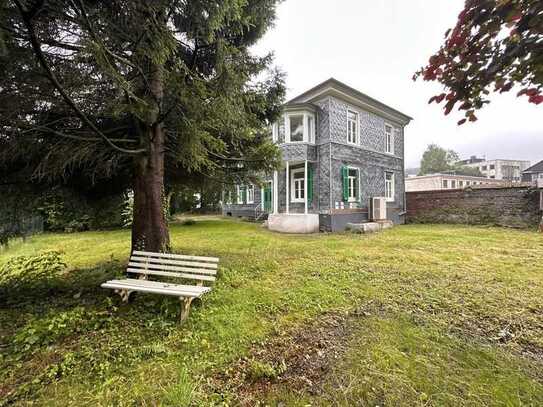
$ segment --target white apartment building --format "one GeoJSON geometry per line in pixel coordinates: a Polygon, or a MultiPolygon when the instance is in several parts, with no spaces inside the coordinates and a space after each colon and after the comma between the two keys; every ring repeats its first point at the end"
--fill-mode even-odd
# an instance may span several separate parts
{"type": "Polygon", "coordinates": [[[406,188],[406,192],[427,191],[447,190],[462,189],[470,187],[474,188],[486,186],[493,186],[506,185],[509,181],[491,179],[480,177],[458,175],[436,174],[421,176],[411,177],[405,178],[406,188]]]}
{"type": "Polygon", "coordinates": [[[513,182],[520,182],[522,178],[522,172],[523,172],[530,167],[530,161],[518,160],[503,159],[489,160],[479,159],[474,156],[469,159],[461,161],[458,164],[468,167],[478,168],[485,177],[491,179],[512,181],[513,182]]]}

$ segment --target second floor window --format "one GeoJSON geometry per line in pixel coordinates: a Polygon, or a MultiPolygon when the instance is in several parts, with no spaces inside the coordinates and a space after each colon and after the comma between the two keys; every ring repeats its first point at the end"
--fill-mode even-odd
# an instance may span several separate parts
{"type": "Polygon", "coordinates": [[[350,110],[349,109],[347,113],[348,119],[348,142],[352,144],[357,144],[358,142],[358,113],[350,110]]]}
{"type": "Polygon", "coordinates": [[[390,125],[386,124],[385,127],[385,152],[390,154],[394,154],[394,144],[393,127],[390,125]]]}
{"type": "Polygon", "coordinates": [[[304,115],[289,115],[290,129],[290,142],[304,142],[304,115]]]}

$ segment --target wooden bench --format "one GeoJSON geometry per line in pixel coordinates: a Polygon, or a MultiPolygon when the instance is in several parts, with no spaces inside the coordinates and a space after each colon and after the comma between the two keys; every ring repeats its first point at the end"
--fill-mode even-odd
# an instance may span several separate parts
{"type": "Polygon", "coordinates": [[[219,259],[212,257],[189,256],[183,255],[159,253],[140,251],[134,251],[128,264],[127,273],[139,274],[139,278],[130,278],[108,281],[100,286],[115,290],[121,297],[124,302],[128,302],[131,293],[138,292],[166,295],[178,297],[182,303],[180,321],[184,321],[188,316],[192,301],[196,298],[200,298],[206,293],[211,291],[211,287],[204,286],[204,282],[215,282],[219,259]],[[197,280],[197,285],[187,285],[147,280],[150,276],[179,278],[185,280],[197,280]]]}

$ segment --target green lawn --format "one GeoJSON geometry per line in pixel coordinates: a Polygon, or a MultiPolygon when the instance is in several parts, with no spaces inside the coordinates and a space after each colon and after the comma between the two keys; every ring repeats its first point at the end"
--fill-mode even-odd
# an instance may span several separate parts
{"type": "Polygon", "coordinates": [[[301,236],[276,235],[254,224],[225,220],[204,220],[192,225],[171,225],[172,246],[176,252],[220,257],[222,266],[214,291],[193,309],[186,325],[177,326],[178,300],[139,294],[131,304],[123,305],[107,290],[100,289],[98,284],[122,272],[127,259],[130,237],[128,231],[46,234],[16,243],[0,253],[0,266],[14,256],[29,255],[50,249],[63,250],[68,269],[46,288],[12,293],[0,299],[0,404],[39,405],[254,405],[258,402],[289,405],[453,405],[543,405],[543,236],[536,232],[455,226],[401,226],[376,235],[362,236],[345,234],[301,236]]]}

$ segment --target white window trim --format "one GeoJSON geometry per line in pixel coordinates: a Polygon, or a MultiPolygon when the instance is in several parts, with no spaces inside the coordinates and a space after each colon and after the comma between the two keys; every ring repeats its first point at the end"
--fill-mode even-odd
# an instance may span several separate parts
{"type": "MultiPolygon", "coordinates": [[[[347,167],[348,172],[347,173],[348,186],[349,194],[350,196],[350,179],[353,178],[349,176],[349,171],[351,170],[355,170],[356,172],[355,183],[358,183],[357,190],[358,188],[358,192],[360,195],[360,172],[359,168],[353,167],[347,167]]],[[[349,203],[358,202],[359,198],[358,196],[353,197],[349,196],[348,201],[349,203]]]]}
{"type": "Polygon", "coordinates": [[[298,173],[304,173],[304,178],[297,179],[299,180],[297,181],[302,181],[302,185],[305,185],[305,176],[306,178],[305,169],[303,168],[300,168],[296,169],[290,170],[290,198],[292,203],[304,203],[305,201],[306,192],[304,188],[304,198],[295,198],[296,191],[295,188],[295,180],[294,175],[298,173]]]}
{"type": "Polygon", "coordinates": [[[359,112],[351,108],[347,108],[347,143],[351,145],[358,145],[359,143],[359,137],[360,119],[359,112]],[[350,125],[351,121],[350,122],[349,115],[350,113],[354,113],[356,117],[355,124],[355,131],[354,138],[355,138],[354,142],[349,140],[350,125]]]}
{"type": "Polygon", "coordinates": [[[292,144],[299,144],[304,143],[315,144],[316,138],[316,118],[315,114],[305,111],[297,111],[295,112],[289,112],[284,115],[285,137],[285,143],[292,144]],[[303,137],[302,141],[292,141],[291,138],[290,117],[292,116],[302,116],[303,122],[303,137]],[[312,128],[310,128],[308,118],[311,117],[313,122],[312,128]]]}
{"type": "Polygon", "coordinates": [[[385,176],[384,174],[385,182],[385,193],[386,201],[389,202],[395,202],[395,173],[390,171],[385,171],[385,176]],[[392,176],[391,182],[391,187],[392,197],[387,197],[387,182],[388,184],[387,178],[387,174],[391,174],[392,176]]]}
{"type": "Polygon", "coordinates": [[[385,145],[385,153],[387,154],[394,155],[394,151],[395,133],[397,129],[391,123],[385,122],[384,127],[385,141],[384,139],[385,145]],[[387,136],[388,134],[386,130],[387,126],[391,128],[390,137],[390,150],[388,150],[388,143],[387,136]]]}
{"type": "Polygon", "coordinates": [[[246,186],[246,188],[247,204],[254,204],[255,190],[253,183],[246,186]],[[250,190],[252,191],[250,195],[249,193],[249,189],[250,190]],[[250,199],[250,198],[252,194],[252,199],[250,199]]]}
{"type": "Polygon", "coordinates": [[[314,114],[307,113],[305,114],[304,115],[304,125],[307,130],[307,137],[308,143],[313,144],[315,144],[316,140],[316,118],[314,114]],[[310,117],[312,120],[312,126],[309,125],[309,121],[310,117]]]}
{"type": "Polygon", "coordinates": [[[236,193],[237,191],[236,200],[238,205],[244,204],[243,203],[243,198],[241,193],[241,189],[240,185],[236,185],[236,193]]]}
{"type": "Polygon", "coordinates": [[[306,128],[307,124],[306,122],[305,115],[303,112],[292,112],[294,113],[289,113],[285,115],[285,139],[286,143],[293,144],[306,143],[307,141],[307,132],[306,128]],[[302,116],[303,128],[303,137],[301,141],[292,141],[291,138],[291,134],[290,117],[295,116],[299,116],[301,115],[302,116]]]}
{"type": "Polygon", "coordinates": [[[279,127],[278,123],[273,123],[272,126],[272,141],[275,143],[277,143],[279,138],[279,127]]]}

